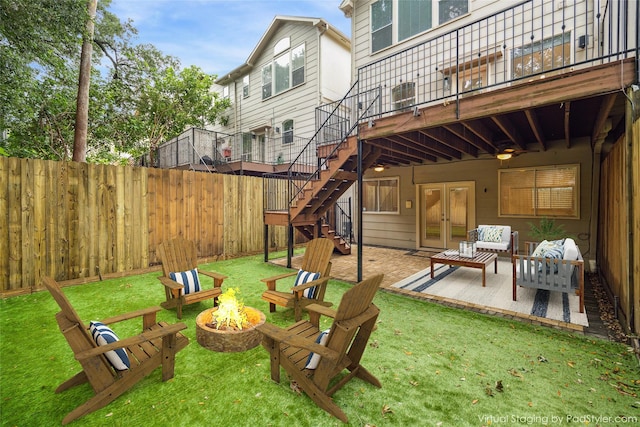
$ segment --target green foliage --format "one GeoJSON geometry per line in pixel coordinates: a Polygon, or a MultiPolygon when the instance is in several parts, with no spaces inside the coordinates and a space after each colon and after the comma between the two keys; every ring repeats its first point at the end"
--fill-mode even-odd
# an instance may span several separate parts
{"type": "Polygon", "coordinates": [[[531,222],[527,222],[530,228],[529,236],[536,241],[549,240],[555,240],[572,236],[568,235],[564,228],[564,224],[556,224],[554,219],[550,219],[546,217],[542,217],[537,225],[531,222]]]}
{"type": "MultiPolygon", "coordinates": [[[[152,45],[133,45],[130,40],[137,31],[130,22],[123,22],[108,11],[110,0],[99,0],[94,39],[93,68],[90,89],[87,155],[88,161],[104,163],[120,163],[125,159],[146,152],[190,126],[203,126],[218,121],[230,102],[209,91],[216,78],[193,66],[181,70],[177,59],[163,54],[152,45]]],[[[81,43],[87,17],[87,0],[0,0],[0,113],[0,132],[8,130],[8,138],[0,142],[0,148],[9,156],[64,160],[71,158],[72,153],[81,43]]]]}

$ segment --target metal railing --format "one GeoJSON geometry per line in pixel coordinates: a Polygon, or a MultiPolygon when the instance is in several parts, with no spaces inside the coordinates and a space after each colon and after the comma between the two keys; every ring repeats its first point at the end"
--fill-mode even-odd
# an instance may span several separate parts
{"type": "Polygon", "coordinates": [[[640,6],[637,1],[618,0],[569,1],[527,0],[451,31],[420,43],[361,67],[357,71],[358,93],[365,93],[375,88],[381,88],[381,110],[372,116],[410,110],[420,105],[457,100],[466,95],[513,84],[555,72],[593,66],[632,57],[638,56],[640,6]]]}
{"type": "Polygon", "coordinates": [[[375,88],[360,94],[354,92],[358,84],[356,81],[342,100],[316,108],[316,120],[317,130],[307,144],[290,164],[286,174],[286,185],[277,180],[283,176],[274,174],[264,174],[264,178],[275,178],[277,179],[265,179],[264,183],[265,205],[265,210],[288,211],[290,207],[295,205],[299,196],[310,183],[314,179],[318,178],[322,170],[327,169],[327,162],[340,148],[348,137],[357,133],[357,125],[364,116],[375,115],[379,110],[380,88],[375,88]],[[330,146],[320,158],[317,149],[322,146],[330,146]],[[267,196],[274,197],[269,201],[267,196]]]}

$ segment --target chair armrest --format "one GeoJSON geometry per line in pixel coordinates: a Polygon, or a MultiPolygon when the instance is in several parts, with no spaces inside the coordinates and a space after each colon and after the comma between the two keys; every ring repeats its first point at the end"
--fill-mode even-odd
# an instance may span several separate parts
{"type": "Polygon", "coordinates": [[[155,319],[155,313],[156,313],[162,310],[161,307],[155,306],[127,313],[101,320],[101,322],[107,325],[116,323],[127,320],[133,319],[139,317],[144,317],[152,314],[155,319]]]}
{"type": "Polygon", "coordinates": [[[513,254],[517,254],[519,249],[519,232],[517,231],[512,231],[511,234],[511,253],[513,254]]]}
{"type": "Polygon", "coordinates": [[[171,289],[172,290],[179,290],[184,288],[184,286],[183,285],[176,282],[165,276],[159,276],[158,278],[163,285],[171,289]]]}
{"type": "Polygon", "coordinates": [[[114,350],[151,341],[162,337],[176,334],[180,331],[185,329],[188,327],[183,323],[178,323],[149,331],[144,332],[138,335],[126,338],[110,344],[98,346],[89,350],[83,351],[76,354],[75,357],[77,360],[81,360],[96,356],[114,350]]]}
{"type": "Polygon", "coordinates": [[[261,279],[262,282],[266,283],[267,286],[269,290],[275,290],[276,282],[278,280],[296,275],[298,273],[296,272],[288,272],[290,273],[285,273],[267,278],[261,279]]]}
{"type": "Polygon", "coordinates": [[[309,288],[322,285],[327,282],[328,282],[329,278],[330,277],[321,277],[321,278],[295,286],[291,288],[291,291],[295,293],[300,294],[305,290],[309,288]]]}
{"type": "Polygon", "coordinates": [[[268,323],[258,326],[255,328],[265,336],[277,342],[283,343],[310,351],[333,360],[337,359],[339,355],[336,351],[330,349],[325,346],[318,344],[313,340],[298,336],[298,335],[287,330],[268,323]]]}
{"type": "Polygon", "coordinates": [[[214,279],[214,287],[221,287],[222,283],[228,276],[215,272],[208,271],[198,270],[199,273],[207,276],[214,279]]]}
{"type": "Polygon", "coordinates": [[[306,310],[311,313],[311,312],[326,316],[331,318],[335,318],[337,312],[336,310],[329,307],[318,304],[311,304],[307,306],[306,305],[306,310]]]}

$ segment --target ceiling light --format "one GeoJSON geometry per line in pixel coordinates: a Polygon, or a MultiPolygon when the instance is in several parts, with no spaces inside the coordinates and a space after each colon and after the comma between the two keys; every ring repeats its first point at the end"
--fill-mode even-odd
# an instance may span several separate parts
{"type": "Polygon", "coordinates": [[[385,171],[384,170],[384,166],[380,164],[379,164],[374,167],[374,171],[379,172],[385,171]]]}
{"type": "Polygon", "coordinates": [[[500,160],[507,160],[511,158],[512,157],[512,153],[498,153],[496,157],[500,160]]]}

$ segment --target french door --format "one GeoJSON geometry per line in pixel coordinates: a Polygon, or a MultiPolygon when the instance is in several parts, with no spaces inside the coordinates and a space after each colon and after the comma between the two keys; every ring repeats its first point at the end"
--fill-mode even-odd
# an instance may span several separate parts
{"type": "Polygon", "coordinates": [[[460,241],[466,240],[467,231],[472,228],[475,223],[475,182],[469,181],[455,182],[422,184],[418,186],[420,205],[418,223],[419,243],[421,247],[448,248],[457,248],[460,241]]]}

